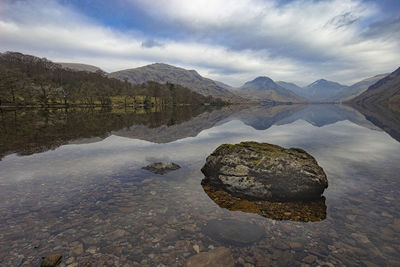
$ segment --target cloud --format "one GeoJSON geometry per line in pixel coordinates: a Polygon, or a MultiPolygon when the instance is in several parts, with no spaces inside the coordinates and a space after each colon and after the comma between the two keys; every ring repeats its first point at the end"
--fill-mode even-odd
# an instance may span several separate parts
{"type": "MultiPolygon", "coordinates": [[[[354,0],[315,1],[298,0],[282,4],[277,1],[260,1],[256,0],[236,1],[229,1],[229,5],[224,0],[200,0],[188,1],[174,0],[170,1],[164,0],[131,0],[131,2],[139,3],[154,17],[173,22],[178,27],[185,28],[193,40],[216,43],[233,50],[242,51],[248,49],[255,51],[267,51],[270,56],[285,57],[298,64],[298,68],[306,68],[307,77],[324,77],[349,83],[363,75],[373,74],[361,70],[368,66],[374,66],[374,73],[389,71],[395,69],[398,63],[393,59],[399,59],[399,41],[385,39],[380,34],[368,39],[361,35],[364,25],[381,13],[379,7],[373,3],[354,0]]],[[[293,73],[296,78],[301,76],[293,73]]]]}
{"type": "Polygon", "coordinates": [[[148,39],[150,40],[147,40],[143,42],[142,43],[142,47],[150,48],[155,47],[162,47],[163,45],[163,44],[152,39],[148,39]]]}
{"type": "Polygon", "coordinates": [[[124,4],[131,9],[137,8],[146,14],[141,17],[143,25],[154,25],[150,27],[117,28],[95,19],[73,7],[64,5],[57,1],[47,0],[23,1],[4,1],[0,13],[0,50],[4,51],[9,50],[29,53],[56,61],[78,62],[96,65],[108,71],[112,71],[139,66],[156,62],[163,62],[199,71],[202,75],[237,86],[257,76],[266,75],[275,80],[295,81],[303,85],[319,78],[325,78],[345,83],[352,83],[366,77],[394,70],[400,60],[400,47],[398,39],[386,37],[371,27],[368,35],[363,27],[366,21],[379,12],[377,6],[356,0],[315,1],[301,0],[280,4],[276,1],[266,1],[252,0],[238,1],[206,0],[181,1],[175,0],[118,0],[118,7],[124,4]]]}
{"type": "Polygon", "coordinates": [[[331,25],[336,26],[336,29],[340,29],[338,28],[349,26],[354,23],[358,20],[358,17],[354,14],[350,12],[346,12],[346,13],[333,17],[331,20],[330,19],[326,25],[327,26],[331,25]]]}
{"type": "Polygon", "coordinates": [[[399,16],[387,18],[376,22],[371,24],[364,32],[365,37],[384,37],[385,39],[389,39],[393,41],[396,41],[400,39],[400,14],[399,16]]]}

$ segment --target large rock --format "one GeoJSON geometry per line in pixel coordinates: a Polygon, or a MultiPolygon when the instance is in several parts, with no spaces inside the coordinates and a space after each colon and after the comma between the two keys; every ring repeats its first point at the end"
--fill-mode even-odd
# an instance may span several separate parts
{"type": "Polygon", "coordinates": [[[207,159],[202,171],[205,176],[201,184],[207,184],[217,188],[222,188],[234,196],[243,197],[250,199],[256,199],[274,201],[290,201],[319,199],[328,183],[325,173],[314,158],[302,149],[296,148],[285,149],[279,146],[265,143],[249,142],[241,142],[243,143],[233,145],[229,144],[224,144],[218,147],[207,159]]]}

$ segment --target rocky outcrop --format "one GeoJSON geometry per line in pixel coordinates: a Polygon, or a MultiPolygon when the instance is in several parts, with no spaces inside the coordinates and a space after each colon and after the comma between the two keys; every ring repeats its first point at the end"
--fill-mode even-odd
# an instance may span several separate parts
{"type": "Polygon", "coordinates": [[[290,201],[319,199],[328,184],[326,176],[323,170],[312,156],[303,150],[298,148],[294,148],[286,149],[279,146],[265,143],[249,142],[244,142],[235,145],[225,144],[218,147],[207,159],[202,171],[205,176],[201,184],[208,184],[216,188],[221,188],[228,192],[233,196],[272,201],[290,201]]]}
{"type": "Polygon", "coordinates": [[[150,171],[157,174],[161,174],[161,175],[171,171],[179,169],[180,167],[179,165],[171,162],[167,163],[161,162],[158,162],[150,164],[147,166],[143,167],[143,169],[150,171]]]}

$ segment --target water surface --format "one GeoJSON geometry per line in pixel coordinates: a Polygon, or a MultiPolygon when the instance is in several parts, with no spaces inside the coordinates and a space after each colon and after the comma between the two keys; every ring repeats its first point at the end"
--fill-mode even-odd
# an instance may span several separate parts
{"type": "Polygon", "coordinates": [[[229,247],[238,267],[250,263],[256,266],[294,266],[303,264],[333,266],[396,266],[400,260],[400,179],[400,144],[395,138],[398,130],[385,122],[385,128],[375,120],[369,120],[361,113],[349,107],[329,105],[255,107],[234,106],[215,110],[208,108],[184,108],[148,111],[120,110],[32,110],[1,111],[0,210],[0,266],[39,265],[43,256],[56,252],[63,253],[62,265],[91,263],[95,266],[163,266],[181,266],[196,252],[194,247],[204,251],[210,251],[218,247],[229,247]],[[324,194],[325,216],[320,220],[313,222],[278,219],[274,216],[266,217],[250,211],[233,211],[220,206],[206,193],[200,183],[203,177],[200,171],[207,156],[222,143],[236,143],[248,140],[266,142],[288,147],[301,147],[314,156],[327,174],[329,186],[324,194]],[[140,168],[156,161],[173,161],[183,168],[163,175],[154,174],[140,168]]]}

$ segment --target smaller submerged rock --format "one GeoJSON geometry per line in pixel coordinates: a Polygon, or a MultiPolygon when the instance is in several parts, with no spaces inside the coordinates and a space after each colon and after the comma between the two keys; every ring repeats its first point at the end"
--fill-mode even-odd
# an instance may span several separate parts
{"type": "Polygon", "coordinates": [[[54,267],[61,263],[62,255],[60,254],[53,254],[46,256],[43,260],[40,267],[54,267]]]}
{"type": "Polygon", "coordinates": [[[243,246],[251,244],[260,240],[265,236],[265,228],[255,223],[251,223],[251,222],[232,219],[225,219],[219,220],[215,219],[207,222],[203,229],[203,232],[210,237],[215,240],[224,243],[237,246],[243,246]]]}
{"type": "Polygon", "coordinates": [[[150,171],[154,173],[163,175],[164,174],[168,172],[176,170],[181,168],[179,165],[171,162],[167,163],[163,162],[158,162],[147,165],[141,169],[144,169],[150,171]]]}
{"type": "Polygon", "coordinates": [[[218,147],[211,155],[207,157],[206,162],[201,171],[204,173],[205,177],[202,182],[203,185],[209,185],[213,187],[222,189],[228,192],[233,196],[241,197],[251,199],[274,201],[290,201],[319,199],[324,191],[328,186],[327,178],[323,170],[312,156],[303,150],[298,148],[294,148],[286,149],[279,146],[266,143],[248,142],[241,142],[239,145],[224,144],[218,147]]]}
{"type": "Polygon", "coordinates": [[[220,247],[207,252],[202,252],[195,255],[191,257],[187,260],[186,265],[188,267],[201,267],[218,266],[233,267],[235,266],[234,261],[234,259],[231,252],[229,248],[221,247],[220,247]]]}

